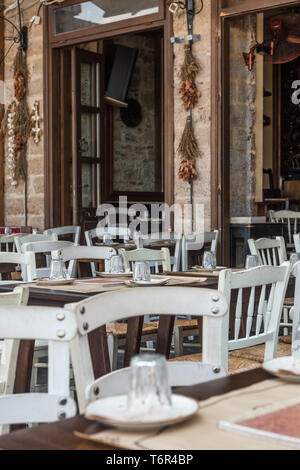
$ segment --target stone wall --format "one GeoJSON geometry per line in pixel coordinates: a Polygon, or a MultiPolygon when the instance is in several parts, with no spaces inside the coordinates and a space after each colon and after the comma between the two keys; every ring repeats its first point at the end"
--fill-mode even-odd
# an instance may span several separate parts
{"type": "MultiPolygon", "coordinates": [[[[33,227],[44,228],[44,174],[43,135],[40,142],[37,146],[30,137],[27,148],[28,178],[28,225],[33,227]]],[[[38,25],[31,25],[29,32],[29,38],[27,60],[30,75],[28,87],[28,105],[30,111],[35,101],[39,101],[41,116],[43,111],[43,28],[42,22],[38,25]]],[[[5,160],[5,184],[4,188],[5,194],[4,201],[5,221],[5,225],[12,226],[25,224],[24,204],[24,183],[20,182],[17,186],[11,186],[8,176],[7,160],[5,160]]],[[[7,107],[14,98],[12,66],[15,54],[17,50],[17,45],[15,45],[8,51],[12,41],[5,41],[5,47],[7,54],[5,61],[5,107],[7,107]]],[[[25,0],[22,4],[23,11],[23,20],[25,25],[29,25],[29,21],[33,16],[37,14],[39,3],[27,9],[25,8],[33,4],[29,0],[25,0]]],[[[6,15],[13,22],[17,24],[18,20],[16,8],[6,15]]],[[[5,21],[5,36],[11,36],[16,33],[9,24],[5,21]]],[[[41,124],[43,130],[43,121],[41,124]]],[[[7,153],[7,146],[5,150],[7,153]]]]}
{"type": "MultiPolygon", "coordinates": [[[[203,205],[205,229],[209,230],[216,227],[211,227],[211,150],[210,146],[211,112],[210,106],[211,92],[210,80],[211,68],[211,0],[205,0],[204,5],[204,10],[194,18],[194,32],[201,34],[201,40],[193,45],[193,51],[200,67],[200,72],[197,78],[197,84],[202,96],[194,110],[194,128],[200,151],[200,156],[197,160],[196,165],[199,177],[194,183],[193,193],[194,203],[203,205]]],[[[42,229],[44,224],[44,173],[43,136],[40,143],[37,147],[31,139],[28,146],[28,224],[42,229]]],[[[175,151],[174,174],[174,183],[175,203],[182,205],[190,203],[190,185],[180,180],[177,175],[180,159],[176,151],[184,128],[187,114],[183,108],[178,91],[180,85],[178,73],[184,58],[184,44],[174,44],[174,146],[175,151]]],[[[42,23],[38,25],[33,25],[29,33],[28,63],[31,76],[28,93],[28,101],[30,108],[35,100],[39,100],[41,113],[43,109],[43,70],[42,23]]],[[[6,178],[5,187],[5,223],[9,225],[13,224],[24,225],[24,187],[21,182],[17,188],[12,188],[6,178]]],[[[6,105],[10,103],[13,95],[11,66],[16,48],[13,47],[6,58],[5,75],[5,83],[7,91],[6,100],[6,105]]],[[[174,16],[174,36],[186,35],[186,17],[183,12],[174,16]]],[[[24,17],[27,22],[36,13],[37,5],[24,11],[24,17]]],[[[30,6],[30,0],[24,0],[22,7],[30,6]]],[[[5,35],[11,35],[11,29],[6,27],[5,35]]],[[[195,0],[196,8],[200,7],[200,0],[195,0]]],[[[11,45],[7,42],[6,46],[11,45]]],[[[12,14],[16,13],[15,9],[12,14]]]]}
{"type": "MultiPolygon", "coordinates": [[[[194,25],[194,34],[201,34],[201,40],[193,44],[193,53],[200,68],[196,81],[198,89],[202,95],[198,103],[195,107],[193,116],[195,135],[197,139],[201,157],[197,157],[196,166],[199,176],[197,180],[193,182],[193,193],[194,205],[199,204],[203,205],[204,220],[205,229],[209,230],[216,227],[211,227],[211,146],[210,142],[211,128],[211,17],[211,0],[204,1],[204,9],[200,14],[195,16],[194,25]]],[[[190,203],[190,185],[179,179],[177,175],[180,162],[180,158],[176,150],[177,150],[184,127],[186,122],[187,112],[184,111],[178,90],[180,86],[179,71],[184,59],[184,44],[174,44],[174,131],[175,135],[174,146],[175,151],[174,180],[175,203],[182,205],[190,203]]],[[[187,35],[186,16],[183,12],[174,16],[174,36],[187,35]]],[[[196,8],[200,8],[200,1],[196,0],[195,3],[196,8]]]]}
{"type": "Polygon", "coordinates": [[[114,138],[113,142],[114,162],[114,179],[113,186],[115,191],[155,191],[155,160],[156,156],[155,139],[155,126],[156,122],[155,109],[155,41],[150,35],[144,36],[139,34],[117,38],[113,43],[116,44],[139,49],[127,97],[135,100],[140,104],[142,113],[142,119],[138,126],[134,127],[129,127],[124,124],[120,117],[120,109],[115,107],[113,110],[114,128],[113,132],[114,138]]]}
{"type": "Polygon", "coordinates": [[[255,120],[255,102],[256,82],[255,67],[250,73],[245,65],[242,55],[243,52],[248,52],[255,41],[255,35],[256,23],[255,16],[248,16],[237,18],[230,20],[230,213],[231,217],[240,217],[251,216],[253,212],[253,205],[255,190],[255,134],[254,130],[255,120]]]}

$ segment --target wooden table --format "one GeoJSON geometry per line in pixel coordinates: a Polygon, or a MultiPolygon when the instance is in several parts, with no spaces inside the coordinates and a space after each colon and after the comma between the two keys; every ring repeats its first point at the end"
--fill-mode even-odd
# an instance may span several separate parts
{"type": "MultiPolygon", "coordinates": [[[[77,416],[74,418],[51,424],[42,425],[24,430],[15,431],[6,435],[0,436],[0,449],[11,450],[114,450],[111,447],[92,442],[79,438],[74,435],[74,431],[92,433],[106,429],[105,426],[86,419],[82,416],[77,416]]],[[[176,392],[196,399],[200,401],[205,400],[210,397],[224,394],[234,390],[240,389],[262,381],[272,377],[261,369],[253,370],[193,386],[176,388],[176,392]]]]}
{"type": "MultiPolygon", "coordinates": [[[[44,289],[36,287],[30,287],[29,301],[28,305],[58,307],[62,307],[68,303],[78,302],[98,293],[85,294],[72,292],[68,292],[66,285],[65,291],[50,289],[44,289]]],[[[34,341],[26,340],[21,340],[19,348],[14,393],[26,393],[30,391],[30,385],[34,351],[34,341]]],[[[99,377],[111,371],[110,367],[106,331],[105,325],[89,334],[89,342],[91,353],[95,377],[99,377]]],[[[139,352],[142,333],[143,317],[133,317],[128,320],[128,333],[126,339],[124,362],[124,367],[129,366],[131,358],[139,352]]],[[[165,316],[160,319],[158,332],[156,349],[157,353],[162,354],[169,357],[174,321],[174,316],[165,316]]],[[[208,280],[198,286],[205,287],[217,287],[217,280],[208,280]]],[[[7,292],[13,290],[15,284],[10,284],[0,285],[0,292],[7,292]]]]}

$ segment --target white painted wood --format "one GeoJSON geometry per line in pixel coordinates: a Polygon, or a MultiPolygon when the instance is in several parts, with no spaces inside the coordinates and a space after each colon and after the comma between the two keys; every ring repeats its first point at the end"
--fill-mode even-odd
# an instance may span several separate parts
{"type": "Polygon", "coordinates": [[[106,247],[102,246],[101,247],[95,246],[77,246],[74,245],[62,248],[51,253],[52,257],[56,259],[61,259],[65,262],[69,261],[68,272],[69,277],[76,277],[76,260],[84,259],[105,260],[109,260],[111,256],[117,254],[116,250],[110,247],[106,247]]]}
{"type": "Polygon", "coordinates": [[[125,270],[134,271],[134,263],[137,261],[147,261],[155,263],[155,270],[158,274],[159,271],[158,262],[162,262],[163,271],[171,271],[171,264],[170,253],[168,248],[162,248],[158,250],[143,248],[135,250],[130,250],[120,249],[119,252],[123,257],[124,260],[125,270]]]}
{"type": "Polygon", "coordinates": [[[46,266],[38,268],[36,268],[36,278],[38,279],[42,278],[49,277],[50,273],[50,266],[51,254],[50,256],[51,251],[56,250],[69,246],[74,246],[74,242],[55,240],[57,241],[49,240],[47,241],[35,241],[22,243],[21,248],[22,253],[33,252],[35,255],[40,254],[44,254],[46,258],[46,266]]]}
{"type": "MultiPolygon", "coordinates": [[[[167,362],[168,381],[169,381],[171,387],[176,386],[190,386],[226,376],[225,371],[221,368],[219,371],[210,364],[195,362],[187,362],[183,363],[178,361],[167,362]]],[[[97,386],[100,390],[100,396],[102,398],[116,394],[124,394],[128,393],[129,374],[130,368],[127,367],[103,376],[95,381],[92,387],[88,388],[87,393],[88,393],[87,400],[89,402],[95,400],[96,397],[93,390],[97,386]]]]}
{"type": "Polygon", "coordinates": [[[287,260],[286,248],[284,238],[279,236],[274,239],[268,238],[261,238],[257,240],[251,239],[248,240],[249,249],[251,254],[258,256],[259,260],[262,265],[276,266],[280,265],[287,260]]]}
{"type": "Polygon", "coordinates": [[[182,234],[175,232],[167,232],[165,233],[161,232],[159,233],[155,233],[147,235],[136,235],[135,239],[137,244],[137,248],[147,248],[145,247],[151,248],[152,244],[158,241],[163,241],[161,242],[172,240],[176,242],[175,245],[174,255],[170,257],[171,262],[172,272],[176,272],[180,270],[181,263],[182,241],[182,234]]]}
{"type": "Polygon", "coordinates": [[[27,233],[12,233],[14,234],[6,235],[0,235],[0,245],[1,251],[3,250],[3,246],[5,246],[5,250],[3,251],[16,251],[15,239],[16,237],[20,238],[24,237],[28,235],[27,233]],[[12,250],[10,250],[10,245],[12,248],[12,250]]]}
{"type": "Polygon", "coordinates": [[[0,423],[5,424],[30,423],[45,423],[52,422],[73,417],[76,413],[76,405],[74,400],[68,395],[60,395],[58,394],[52,395],[44,393],[26,394],[5,395],[0,397],[0,423]],[[64,399],[65,401],[65,405],[59,405],[64,399]]]}
{"type": "MultiPolygon", "coordinates": [[[[269,360],[275,357],[281,314],[290,273],[291,267],[289,262],[285,262],[280,266],[260,266],[252,269],[236,272],[229,270],[224,270],[220,272],[218,289],[225,295],[229,304],[231,299],[231,292],[234,288],[239,290],[235,313],[235,326],[234,339],[228,341],[228,351],[249,347],[260,344],[265,344],[265,360],[269,360]],[[242,290],[246,288],[251,288],[250,296],[247,308],[246,333],[246,337],[240,337],[241,332],[242,298],[242,290]],[[262,287],[257,311],[256,313],[255,298],[255,287],[262,287]],[[254,320],[257,312],[258,317],[258,325],[255,325],[254,320]],[[268,285],[272,286],[271,287],[269,296],[266,295],[268,285]],[[263,329],[257,327],[263,323],[263,329]]],[[[226,328],[228,332],[229,323],[226,328]]]]}
{"type": "Polygon", "coordinates": [[[5,340],[12,339],[16,341],[22,339],[39,339],[49,341],[48,394],[8,394],[0,396],[0,424],[8,425],[15,423],[34,423],[49,422],[74,416],[76,412],[76,406],[74,400],[70,397],[69,386],[69,370],[70,364],[69,343],[76,335],[77,327],[75,315],[71,312],[63,309],[39,307],[9,306],[0,304],[0,335],[5,340]]]}
{"type": "Polygon", "coordinates": [[[30,252],[26,253],[6,252],[0,252],[0,263],[10,263],[18,265],[21,265],[23,281],[33,281],[36,277],[36,266],[34,253],[30,252]]]}
{"type": "Polygon", "coordinates": [[[182,243],[182,271],[185,271],[189,269],[188,262],[188,252],[195,250],[201,250],[205,244],[211,242],[210,249],[217,257],[218,240],[219,238],[219,230],[213,230],[215,231],[195,234],[188,237],[183,236],[182,243]]]}
{"type": "MultiPolygon", "coordinates": [[[[122,238],[123,238],[127,236],[132,239],[130,230],[126,227],[107,227],[107,231],[104,230],[104,228],[95,228],[87,231],[85,231],[85,236],[86,244],[89,246],[93,246],[93,241],[95,238],[100,239],[98,238],[102,239],[104,234],[109,232],[111,236],[114,241],[117,237],[122,238]]],[[[90,264],[91,268],[92,276],[96,278],[96,267],[95,263],[91,262],[90,264]]]]}
{"type": "Polygon", "coordinates": [[[298,232],[298,225],[300,217],[300,212],[287,210],[282,210],[280,211],[269,211],[269,215],[271,222],[276,223],[287,223],[288,229],[288,242],[287,246],[290,247],[294,247],[293,238],[293,234],[299,233],[298,232]]]}
{"type": "Polygon", "coordinates": [[[80,226],[76,226],[70,225],[72,226],[66,226],[51,228],[44,231],[44,234],[48,235],[53,233],[57,235],[57,236],[66,235],[71,235],[73,236],[73,240],[76,245],[80,244],[80,238],[81,228],[80,226]]]}
{"type": "MultiPolygon", "coordinates": [[[[84,409],[90,396],[97,397],[94,393],[94,378],[87,336],[89,332],[107,323],[142,315],[180,315],[188,313],[192,315],[204,317],[203,353],[206,358],[202,361],[227,371],[228,354],[223,354],[227,349],[227,336],[223,329],[224,319],[228,314],[227,301],[223,294],[215,290],[183,287],[179,289],[175,287],[154,287],[150,288],[124,289],[119,291],[105,293],[91,297],[79,303],[65,305],[66,310],[74,312],[77,318],[78,326],[78,333],[76,337],[71,343],[71,355],[80,411],[84,409]]],[[[184,362],[180,362],[178,375],[183,380],[185,376],[184,362]]],[[[200,374],[196,379],[200,379],[200,374]]]]}
{"type": "Polygon", "coordinates": [[[294,234],[293,237],[295,248],[296,253],[300,253],[300,234],[298,233],[296,234],[294,234]]]}

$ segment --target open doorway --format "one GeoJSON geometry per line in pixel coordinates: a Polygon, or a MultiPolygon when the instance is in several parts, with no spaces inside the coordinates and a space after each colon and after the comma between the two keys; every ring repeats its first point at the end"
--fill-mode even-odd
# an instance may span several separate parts
{"type": "Polygon", "coordinates": [[[223,125],[227,132],[225,140],[228,176],[226,189],[228,200],[228,219],[231,237],[231,266],[244,266],[247,249],[246,238],[279,235],[274,227],[268,227],[268,211],[284,209],[299,210],[300,198],[300,142],[299,126],[300,120],[300,107],[293,99],[295,89],[292,85],[299,79],[300,49],[300,7],[280,8],[236,16],[226,20],[227,49],[224,61],[227,65],[225,87],[228,94],[226,106],[230,119],[223,125]]]}
{"type": "Polygon", "coordinates": [[[104,202],[117,203],[120,195],[127,196],[129,202],[141,201],[145,202],[164,201],[164,169],[163,130],[164,114],[163,29],[156,29],[152,31],[142,31],[100,40],[96,40],[69,47],[59,48],[60,80],[59,118],[61,158],[59,163],[61,172],[57,174],[62,191],[58,194],[62,225],[73,224],[83,224],[88,220],[94,219],[98,205],[104,202]]]}

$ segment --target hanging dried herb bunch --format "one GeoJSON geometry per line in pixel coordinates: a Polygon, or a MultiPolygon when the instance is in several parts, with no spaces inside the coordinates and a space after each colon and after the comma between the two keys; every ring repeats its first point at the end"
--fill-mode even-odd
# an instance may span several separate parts
{"type": "Polygon", "coordinates": [[[13,68],[14,78],[13,76],[14,92],[16,101],[13,101],[8,107],[1,126],[1,131],[2,135],[8,137],[8,164],[11,171],[10,179],[13,185],[17,184],[20,178],[25,180],[27,171],[26,156],[26,144],[31,133],[32,127],[31,114],[28,107],[26,99],[27,86],[27,82],[29,75],[25,55],[20,47],[15,56],[13,68]]]}
{"type": "Polygon", "coordinates": [[[198,175],[197,171],[195,167],[195,161],[191,159],[185,159],[181,161],[178,172],[178,177],[184,181],[189,183],[192,181],[197,179],[198,175]]]}
{"type": "Polygon", "coordinates": [[[182,159],[194,159],[199,156],[199,150],[197,142],[194,134],[191,117],[189,115],[186,120],[186,124],[179,144],[177,151],[180,155],[182,159]]]}
{"type": "Polygon", "coordinates": [[[18,49],[17,53],[14,60],[13,70],[14,76],[14,83],[15,97],[19,102],[26,96],[27,80],[29,75],[27,66],[24,54],[22,49],[18,49]]]}
{"type": "Polygon", "coordinates": [[[184,108],[187,110],[194,107],[198,101],[199,97],[201,96],[201,92],[197,90],[197,87],[195,81],[196,76],[199,70],[199,69],[191,50],[188,46],[185,50],[185,58],[179,74],[182,83],[179,90],[183,104],[184,108]]]}
{"type": "Polygon", "coordinates": [[[179,178],[187,182],[197,179],[198,175],[195,166],[195,159],[199,154],[199,150],[197,142],[194,134],[191,117],[188,115],[182,137],[177,150],[180,155],[182,159],[179,167],[178,174],[179,178]]]}

